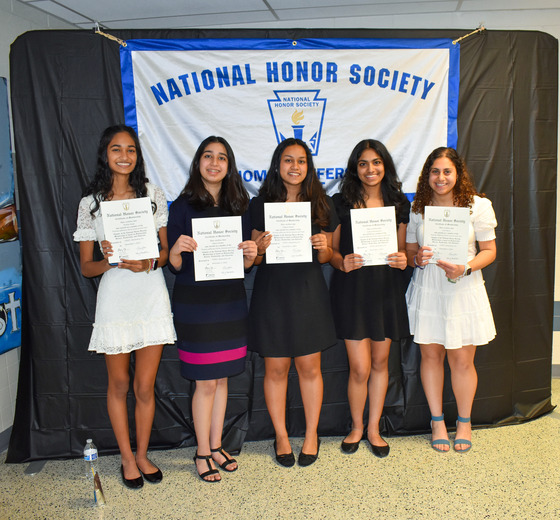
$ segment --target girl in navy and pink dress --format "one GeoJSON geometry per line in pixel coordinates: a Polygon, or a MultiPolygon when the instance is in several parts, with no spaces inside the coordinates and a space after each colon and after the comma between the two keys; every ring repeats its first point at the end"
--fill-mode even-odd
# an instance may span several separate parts
{"type": "Polygon", "coordinates": [[[249,198],[238,173],[233,152],[226,140],[222,137],[210,136],[201,143],[192,161],[189,180],[180,196],[170,207],[168,230],[170,248],[169,268],[176,276],[172,299],[175,326],[178,338],[177,344],[181,366],[181,376],[197,382],[192,401],[192,412],[198,448],[194,459],[200,478],[207,482],[217,482],[221,479],[216,463],[225,471],[231,472],[237,469],[237,462],[222,448],[221,441],[228,395],[228,377],[244,371],[247,346],[247,303],[243,279],[207,281],[195,281],[194,272],[193,253],[198,247],[192,236],[192,219],[238,215],[242,217],[243,241],[238,245],[243,251],[245,269],[251,268],[257,253],[256,244],[250,239],[251,229],[248,212],[249,198]]]}

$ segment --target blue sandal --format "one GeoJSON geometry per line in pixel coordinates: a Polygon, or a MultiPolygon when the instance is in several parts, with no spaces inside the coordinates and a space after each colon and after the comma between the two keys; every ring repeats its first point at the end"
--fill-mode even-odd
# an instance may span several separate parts
{"type": "MultiPolygon", "coordinates": [[[[439,453],[446,453],[450,450],[443,450],[436,447],[437,446],[446,446],[450,447],[450,443],[449,440],[445,439],[436,439],[431,441],[431,445],[433,449],[439,453]]],[[[440,416],[432,416],[431,419],[431,427],[433,422],[437,422],[442,421],[444,420],[444,416],[443,414],[440,416]]]]}
{"type": "MultiPolygon", "coordinates": [[[[461,439],[457,438],[454,441],[454,450],[458,452],[459,453],[465,453],[467,452],[471,449],[472,445],[471,441],[465,439],[461,439]],[[467,448],[462,449],[458,449],[456,445],[462,445],[467,445],[467,448]]],[[[458,416],[457,419],[456,426],[458,422],[467,423],[471,421],[471,417],[465,418],[458,416]]]]}

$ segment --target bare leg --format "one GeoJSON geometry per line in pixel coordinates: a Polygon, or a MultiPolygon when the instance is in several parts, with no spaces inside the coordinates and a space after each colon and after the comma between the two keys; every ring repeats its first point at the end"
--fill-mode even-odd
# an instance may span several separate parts
{"type": "Polygon", "coordinates": [[[357,340],[352,340],[346,339],[345,342],[347,350],[349,365],[348,396],[350,411],[352,419],[352,430],[343,441],[347,443],[355,443],[361,440],[363,433],[363,415],[368,392],[368,381],[371,371],[371,344],[369,339],[357,340]]]}
{"type": "Polygon", "coordinates": [[[163,349],[163,345],[157,345],[155,346],[149,346],[135,351],[135,373],[133,385],[136,400],[135,413],[137,447],[136,452],[136,463],[141,471],[148,474],[156,472],[157,468],[147,459],[147,453],[153,422],[155,411],[155,399],[154,390],[155,382],[163,349]]]}
{"type": "Polygon", "coordinates": [[[292,453],[286,426],[286,405],[288,378],[288,374],[291,363],[291,358],[275,358],[265,357],[264,393],[267,406],[276,434],[277,452],[279,455],[292,453]]]}
{"type": "MultiPolygon", "coordinates": [[[[470,417],[477,386],[478,379],[474,361],[476,350],[476,346],[470,345],[458,349],[450,350],[447,352],[451,373],[452,388],[456,399],[459,416],[466,418],[470,417]]],[[[471,440],[471,423],[458,422],[456,437],[460,439],[471,440]]],[[[464,450],[468,448],[468,445],[458,444],[455,446],[459,450],[464,450]]]]}
{"type": "MultiPolygon", "coordinates": [[[[421,353],[421,379],[430,410],[432,416],[441,416],[443,412],[444,361],[446,352],[442,344],[428,344],[426,345],[420,345],[421,353]]],[[[447,432],[444,421],[434,421],[432,424],[432,440],[444,439],[448,439],[447,432]]],[[[441,451],[448,451],[450,447],[443,445],[437,445],[437,449],[441,451]]]]}
{"type": "Polygon", "coordinates": [[[306,431],[302,451],[307,454],[315,454],[318,450],[318,440],[317,431],[323,398],[323,382],[321,370],[321,352],[310,354],[310,355],[295,357],[295,365],[298,372],[300,388],[304,409],[306,421],[306,431]]]}
{"type": "Polygon", "coordinates": [[[127,406],[127,396],[130,378],[129,373],[129,369],[130,353],[125,354],[105,355],[105,359],[108,373],[107,404],[108,413],[119,448],[121,456],[121,461],[126,479],[134,479],[140,477],[140,473],[137,467],[130,443],[130,439],[127,406]]]}
{"type": "MultiPolygon", "coordinates": [[[[196,386],[192,401],[192,409],[193,419],[197,441],[197,454],[201,456],[211,455],[210,436],[212,421],[213,406],[218,384],[218,380],[197,380],[196,386]]],[[[201,474],[208,471],[208,466],[205,460],[200,460],[196,459],[197,472],[201,474]]],[[[205,480],[212,481],[221,479],[219,474],[206,476],[205,480]]],[[[211,469],[215,469],[215,465],[211,462],[211,469]]]]}
{"type": "MultiPolygon", "coordinates": [[[[227,406],[228,390],[228,378],[222,378],[217,380],[217,386],[212,409],[211,425],[210,430],[210,448],[215,449],[221,447],[224,421],[227,406]]],[[[220,465],[226,462],[226,458],[218,452],[212,452],[212,458],[220,465]]],[[[233,471],[238,467],[236,462],[226,466],[228,471],[233,471]]],[[[229,453],[225,452],[229,458],[229,453]]]]}
{"type": "Polygon", "coordinates": [[[386,446],[387,444],[380,435],[379,430],[379,423],[382,414],[388,386],[389,375],[388,372],[388,363],[391,341],[388,337],[383,341],[371,341],[371,373],[368,384],[369,404],[368,439],[370,443],[376,446],[386,446]]]}

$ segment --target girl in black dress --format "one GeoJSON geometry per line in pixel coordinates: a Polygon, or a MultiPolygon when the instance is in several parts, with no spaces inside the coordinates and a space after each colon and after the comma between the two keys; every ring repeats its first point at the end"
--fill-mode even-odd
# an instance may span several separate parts
{"type": "Polygon", "coordinates": [[[228,395],[227,378],[244,371],[246,352],[247,304],[243,279],[200,281],[194,280],[193,251],[197,250],[197,243],[192,237],[192,219],[238,215],[242,217],[243,240],[238,247],[243,250],[245,269],[251,268],[257,252],[256,244],[249,239],[251,231],[247,210],[250,199],[238,173],[233,152],[226,140],[221,137],[210,136],[203,141],[196,152],[192,162],[189,179],[179,198],[170,207],[168,234],[170,247],[169,262],[170,269],[176,276],[172,302],[182,377],[197,381],[192,403],[192,413],[198,448],[194,460],[200,478],[207,482],[218,482],[221,478],[215,464],[229,472],[237,470],[237,463],[222,447],[221,442],[228,395]]]}
{"type": "Polygon", "coordinates": [[[389,455],[389,445],[380,437],[379,424],[382,413],[389,380],[388,363],[391,342],[409,335],[405,294],[406,286],[403,272],[407,264],[405,249],[406,229],[409,218],[410,204],[402,191],[393,161],[385,146],[379,141],[369,139],[359,142],[350,155],[346,172],[341,182],[340,191],[333,198],[341,224],[334,232],[331,263],[336,270],[331,285],[331,292],[338,337],[345,339],[349,362],[348,395],[352,420],[352,429],[342,443],[341,448],[345,453],[354,453],[358,448],[364,430],[363,417],[366,400],[369,396],[369,415],[367,431],[367,438],[374,454],[380,458],[389,455]],[[373,208],[394,205],[396,212],[398,251],[388,255],[386,265],[363,266],[364,260],[361,255],[353,252],[350,210],[354,208],[373,208]]]}
{"type": "Polygon", "coordinates": [[[320,442],[317,431],[323,396],[323,383],[321,371],[321,352],[335,344],[336,340],[327,286],[319,264],[329,262],[332,254],[332,234],[338,223],[332,200],[327,196],[317,177],[310,150],[302,140],[290,138],[279,144],[275,151],[265,180],[257,197],[251,201],[252,238],[257,243],[258,255],[255,264],[260,265],[255,278],[250,313],[250,347],[265,358],[264,394],[276,435],[275,444],[276,460],[286,468],[295,464],[295,457],[291,448],[286,425],[286,399],[289,369],[293,357],[298,374],[306,422],[305,440],[298,461],[301,466],[311,465],[317,459],[320,442]],[[311,202],[313,262],[272,264],[267,263],[265,253],[273,238],[264,226],[264,202],[300,202],[311,202]]]}

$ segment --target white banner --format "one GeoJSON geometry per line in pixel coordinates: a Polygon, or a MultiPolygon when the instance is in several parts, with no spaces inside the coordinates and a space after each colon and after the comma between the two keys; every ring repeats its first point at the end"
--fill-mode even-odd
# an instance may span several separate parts
{"type": "Polygon", "coordinates": [[[458,94],[459,48],[448,40],[225,40],[132,40],[121,51],[121,59],[126,122],[137,129],[145,156],[148,178],[162,187],[169,201],[176,198],[186,183],[191,160],[200,142],[209,135],[222,135],[233,147],[239,171],[251,195],[255,195],[266,174],[274,148],[285,138],[298,137],[305,141],[312,151],[319,178],[330,194],[336,192],[351,150],[361,139],[370,138],[383,142],[393,156],[405,193],[414,193],[418,176],[426,156],[437,146],[456,146],[456,114],[458,94]]]}

